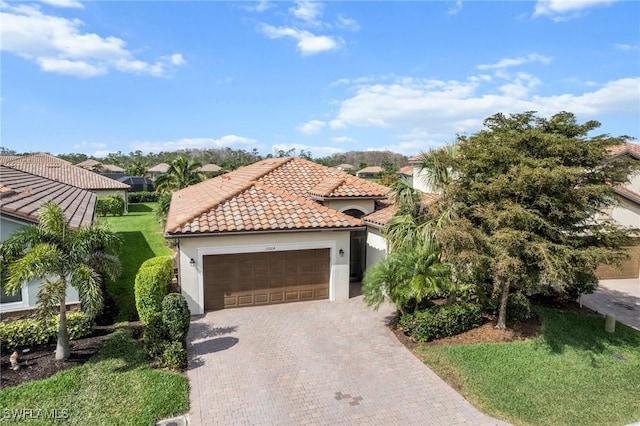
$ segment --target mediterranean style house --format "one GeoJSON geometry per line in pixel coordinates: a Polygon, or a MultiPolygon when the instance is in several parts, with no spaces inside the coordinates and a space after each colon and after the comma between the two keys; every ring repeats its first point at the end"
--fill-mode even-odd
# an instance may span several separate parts
{"type": "Polygon", "coordinates": [[[386,254],[386,245],[377,238],[377,230],[365,219],[379,208],[390,192],[390,188],[299,158],[267,159],[175,192],[171,201],[165,233],[166,237],[175,240],[178,252],[179,284],[193,314],[202,314],[205,310],[319,299],[339,300],[349,298],[349,283],[360,279],[367,266],[386,254]]]}
{"type": "MultiPolygon", "coordinates": [[[[95,217],[95,208],[97,196],[93,192],[10,167],[0,165],[0,242],[7,240],[16,230],[38,223],[39,217],[38,209],[46,202],[53,201],[61,206],[72,228],[93,224],[95,217]]],[[[14,295],[9,295],[0,289],[0,313],[26,311],[36,307],[40,281],[33,281],[22,287],[22,291],[14,295]]],[[[72,305],[80,303],[77,290],[73,287],[69,286],[67,290],[67,304],[72,305]]]]}

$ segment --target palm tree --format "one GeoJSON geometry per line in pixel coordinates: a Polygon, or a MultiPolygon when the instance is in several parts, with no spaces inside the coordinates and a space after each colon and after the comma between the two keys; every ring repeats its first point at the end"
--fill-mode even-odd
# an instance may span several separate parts
{"type": "Polygon", "coordinates": [[[199,162],[195,162],[183,157],[179,157],[172,161],[168,170],[165,174],[156,179],[155,186],[157,192],[173,192],[202,181],[207,178],[204,174],[197,172],[201,165],[199,162]]]}
{"type": "Polygon", "coordinates": [[[55,360],[63,360],[69,358],[70,350],[66,316],[66,300],[67,286],[71,285],[78,290],[84,312],[91,318],[100,312],[103,302],[101,274],[114,279],[119,275],[121,267],[118,257],[107,252],[119,248],[120,238],[105,225],[99,224],[72,229],[69,224],[61,208],[53,202],[47,202],[40,209],[39,224],[18,231],[0,245],[0,267],[5,273],[2,280],[7,292],[11,294],[17,293],[23,285],[34,280],[44,280],[38,294],[39,314],[50,316],[58,307],[60,316],[55,360]]]}
{"type": "Polygon", "coordinates": [[[131,176],[145,176],[148,170],[147,166],[143,161],[139,160],[134,160],[126,169],[126,173],[131,176]]]}
{"type": "Polygon", "coordinates": [[[431,190],[431,192],[441,193],[444,187],[451,183],[455,177],[451,172],[451,168],[452,162],[458,158],[459,152],[458,145],[452,144],[441,148],[420,154],[420,167],[423,180],[431,190]]]}

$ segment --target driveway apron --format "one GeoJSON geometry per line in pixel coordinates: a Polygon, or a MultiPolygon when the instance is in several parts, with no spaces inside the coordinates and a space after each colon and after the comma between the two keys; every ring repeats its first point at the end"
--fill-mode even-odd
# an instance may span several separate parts
{"type": "Polygon", "coordinates": [[[191,386],[191,403],[190,420],[192,425],[234,425],[238,424],[287,425],[354,425],[458,425],[505,424],[481,413],[444,382],[400,343],[386,325],[393,312],[391,306],[383,306],[377,312],[367,308],[360,297],[342,301],[317,301],[225,310],[208,313],[192,321],[188,344],[189,360],[188,375],[191,386]]]}
{"type": "Polygon", "coordinates": [[[586,306],[595,311],[604,315],[615,315],[617,320],[622,323],[634,328],[640,330],[640,279],[614,279],[612,280],[601,280],[595,292],[587,295],[582,295],[581,302],[586,306]]]}

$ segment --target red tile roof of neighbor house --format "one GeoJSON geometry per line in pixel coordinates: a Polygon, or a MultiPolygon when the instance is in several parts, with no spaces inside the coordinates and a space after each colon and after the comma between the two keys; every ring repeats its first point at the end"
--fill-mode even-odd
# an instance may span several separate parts
{"type": "Polygon", "coordinates": [[[38,223],[39,215],[38,209],[47,201],[53,201],[61,207],[71,227],[76,228],[93,223],[97,196],[92,192],[25,172],[8,166],[0,166],[0,211],[5,215],[34,223],[38,223]]]}
{"type": "Polygon", "coordinates": [[[408,165],[408,166],[403,167],[398,170],[397,174],[405,175],[408,176],[412,176],[414,167],[412,165],[408,165]]]}
{"type": "MultiPolygon", "coordinates": [[[[396,213],[396,207],[392,198],[378,203],[375,211],[363,217],[364,222],[369,225],[379,228],[385,227],[390,221],[396,213]]],[[[429,206],[438,200],[439,196],[438,194],[428,193],[422,193],[422,200],[423,206],[429,206]]]]}
{"type": "Polygon", "coordinates": [[[198,167],[198,172],[206,172],[215,173],[221,171],[221,167],[215,164],[206,164],[199,168],[198,167]]]}
{"type": "Polygon", "coordinates": [[[76,166],[89,169],[93,168],[97,166],[99,166],[102,164],[98,161],[93,159],[88,159],[86,160],[76,164],[76,166]]]}
{"type": "Polygon", "coordinates": [[[23,171],[80,188],[90,190],[125,190],[130,188],[130,186],[74,165],[66,161],[47,154],[40,153],[23,156],[18,156],[10,160],[0,160],[0,164],[4,164],[23,171]]]}
{"type": "Polygon", "coordinates": [[[148,169],[148,172],[155,173],[165,173],[169,170],[170,166],[169,164],[165,163],[160,163],[148,169]]]}
{"type": "Polygon", "coordinates": [[[627,142],[627,143],[620,144],[609,149],[609,151],[612,157],[616,157],[624,154],[628,154],[632,156],[637,159],[640,159],[640,145],[632,143],[627,142]]]}
{"type": "Polygon", "coordinates": [[[383,173],[384,171],[383,167],[377,166],[369,166],[357,171],[355,175],[362,174],[376,174],[383,173]]]}
{"type": "Polygon", "coordinates": [[[173,196],[167,222],[166,233],[172,235],[183,235],[207,233],[221,233],[237,231],[272,231],[276,230],[346,228],[362,226],[363,221],[324,206],[315,200],[324,199],[358,198],[363,199],[384,199],[391,190],[387,187],[357,178],[335,169],[326,167],[300,158],[274,158],[264,160],[178,191],[173,196]]]}
{"type": "Polygon", "coordinates": [[[102,164],[98,167],[104,171],[110,172],[123,173],[125,172],[125,169],[116,165],[108,164],[102,164]]]}

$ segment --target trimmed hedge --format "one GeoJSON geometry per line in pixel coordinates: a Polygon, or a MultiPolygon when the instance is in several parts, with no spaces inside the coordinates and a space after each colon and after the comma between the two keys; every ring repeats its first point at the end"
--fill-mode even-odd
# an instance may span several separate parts
{"type": "Polygon", "coordinates": [[[399,325],[403,330],[405,334],[412,336],[417,340],[423,342],[439,338],[455,335],[471,329],[480,325],[482,321],[480,305],[468,302],[457,302],[451,304],[439,306],[439,305],[409,314],[405,314],[400,318],[399,325]]]}
{"type": "Polygon", "coordinates": [[[143,337],[143,346],[148,355],[152,359],[157,359],[163,355],[167,342],[167,338],[164,323],[163,325],[162,314],[159,312],[152,312],[149,317],[148,321],[146,325],[143,337]]]}
{"type": "Polygon", "coordinates": [[[167,337],[170,341],[185,342],[189,328],[190,322],[190,312],[187,301],[181,294],[175,293],[170,293],[162,300],[162,320],[164,324],[167,337]]]}
{"type": "Polygon", "coordinates": [[[140,192],[128,193],[128,199],[129,203],[136,203],[157,202],[158,200],[158,193],[155,192],[145,191],[140,192]]]}
{"type": "Polygon", "coordinates": [[[169,256],[160,256],[146,260],[140,267],[136,276],[134,289],[136,306],[140,320],[147,325],[153,312],[161,312],[163,298],[170,292],[173,275],[173,259],[169,256]]]}
{"type": "Polygon", "coordinates": [[[99,216],[105,216],[109,214],[116,216],[123,216],[125,207],[124,199],[117,195],[113,195],[106,197],[98,197],[96,205],[96,211],[99,216]]]}
{"type": "Polygon", "coordinates": [[[165,342],[164,350],[158,361],[158,366],[162,368],[167,368],[179,371],[184,369],[187,365],[187,353],[182,343],[178,341],[171,342],[165,342]]]}
{"type": "MultiPolygon", "coordinates": [[[[21,319],[6,323],[0,323],[0,344],[4,347],[12,349],[20,347],[31,347],[51,343],[57,341],[58,327],[58,320],[59,316],[55,315],[49,321],[37,318],[21,319]]],[[[69,312],[67,315],[67,329],[71,340],[84,337],[92,333],[93,321],[82,312],[69,312]]]]}

